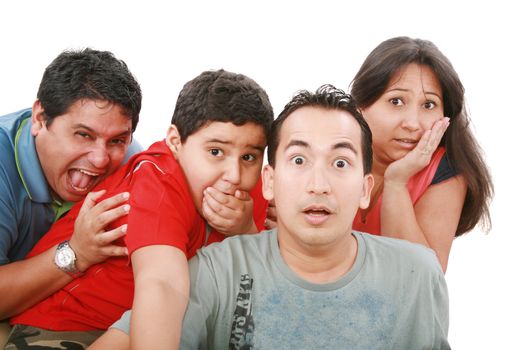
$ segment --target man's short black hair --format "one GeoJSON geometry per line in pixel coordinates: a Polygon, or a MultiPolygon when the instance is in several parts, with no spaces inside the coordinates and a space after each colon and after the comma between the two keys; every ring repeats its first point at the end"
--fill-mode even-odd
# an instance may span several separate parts
{"type": "Polygon", "coordinates": [[[363,163],[364,173],[367,174],[371,172],[372,164],[372,136],[371,131],[367,123],[357,108],[353,98],[342,90],[338,89],[331,85],[323,85],[314,93],[304,90],[302,90],[295,94],[291,101],[284,107],[284,109],[273,123],[268,141],[268,162],[273,168],[275,164],[276,151],[280,141],[279,135],[282,125],[290,114],[300,108],[310,106],[346,111],[353,116],[360,126],[361,130],[361,140],[363,155],[363,163]]]}
{"type": "Polygon", "coordinates": [[[49,125],[55,117],[65,114],[72,104],[81,99],[102,100],[121,106],[124,111],[132,121],[132,130],[134,131],[138,122],[142,96],[140,86],[123,61],[115,58],[111,52],[94,50],[88,48],[77,51],[64,51],[46,68],[41,81],[37,95],[44,110],[44,114],[49,125]]]}

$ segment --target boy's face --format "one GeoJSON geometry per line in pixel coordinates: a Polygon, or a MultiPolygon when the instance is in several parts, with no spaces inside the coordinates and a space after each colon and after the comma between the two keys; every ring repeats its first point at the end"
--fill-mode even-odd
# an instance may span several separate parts
{"type": "Polygon", "coordinates": [[[37,153],[47,181],[53,192],[62,199],[68,201],[78,201],[82,199],[99,183],[118,168],[123,160],[132,136],[132,123],[120,106],[106,101],[82,99],[77,101],[71,105],[65,114],[55,117],[50,126],[46,124],[46,120],[40,101],[36,101],[33,106],[31,131],[35,139],[37,153]]]}
{"type": "Polygon", "coordinates": [[[171,125],[166,138],[166,143],[178,161],[186,177],[195,206],[200,214],[202,214],[203,192],[208,187],[213,187],[225,193],[232,194],[237,190],[250,191],[255,185],[260,177],[266,139],[262,126],[252,123],[247,123],[241,126],[237,126],[232,123],[216,122],[211,122],[189,136],[184,143],[181,143],[179,134],[175,126],[171,125]]]}
{"type": "Polygon", "coordinates": [[[297,249],[320,247],[326,248],[334,245],[351,232],[352,224],[357,208],[367,208],[373,183],[371,175],[364,175],[361,142],[361,130],[356,120],[346,111],[307,106],[292,112],[282,125],[280,132],[280,141],[276,151],[275,168],[266,165],[263,171],[264,197],[269,200],[274,199],[276,208],[279,239],[280,244],[286,244],[288,248],[297,249]]]}

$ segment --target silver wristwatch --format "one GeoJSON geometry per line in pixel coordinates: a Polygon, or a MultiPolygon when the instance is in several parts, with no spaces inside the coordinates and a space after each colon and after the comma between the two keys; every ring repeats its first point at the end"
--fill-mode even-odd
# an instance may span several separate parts
{"type": "Polygon", "coordinates": [[[75,253],[69,244],[68,240],[62,242],[58,245],[55,253],[54,262],[58,268],[74,277],[77,277],[83,274],[82,272],[78,270],[75,263],[76,261],[76,257],[75,253]]]}

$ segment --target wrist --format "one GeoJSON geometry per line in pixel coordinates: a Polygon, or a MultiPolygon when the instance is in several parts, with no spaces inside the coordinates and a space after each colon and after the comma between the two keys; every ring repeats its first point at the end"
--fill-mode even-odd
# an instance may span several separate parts
{"type": "Polygon", "coordinates": [[[62,242],[57,246],[54,258],[54,262],[57,267],[64,272],[68,274],[74,278],[81,276],[84,272],[80,270],[77,266],[77,256],[74,250],[70,245],[68,240],[62,242]]]}

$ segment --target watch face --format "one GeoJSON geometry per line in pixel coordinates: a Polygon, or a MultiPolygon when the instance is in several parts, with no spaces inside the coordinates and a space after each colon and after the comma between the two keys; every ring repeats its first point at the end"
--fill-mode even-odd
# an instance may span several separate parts
{"type": "Polygon", "coordinates": [[[58,251],[57,250],[55,257],[55,261],[58,266],[62,268],[66,268],[72,264],[75,258],[74,253],[71,249],[62,249],[58,251]]]}

